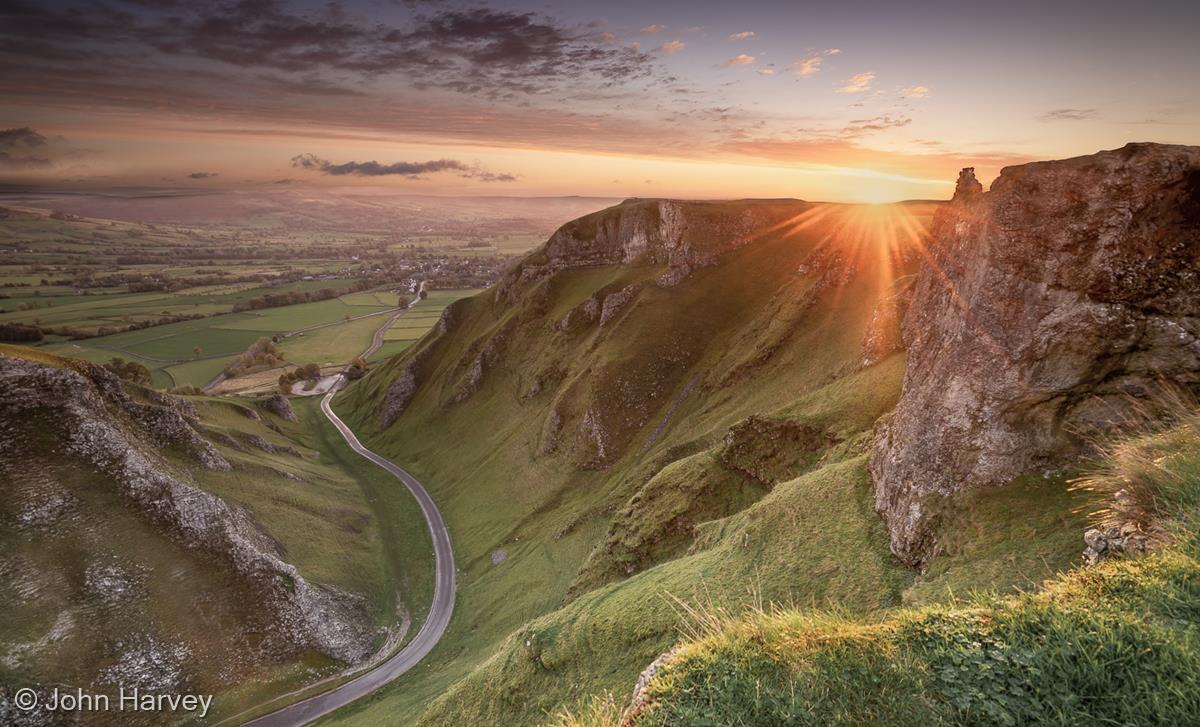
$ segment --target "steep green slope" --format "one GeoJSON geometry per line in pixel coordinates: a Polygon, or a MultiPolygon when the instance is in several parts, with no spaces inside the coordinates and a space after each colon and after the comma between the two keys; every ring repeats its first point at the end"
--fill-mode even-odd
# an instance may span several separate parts
{"type": "MultiPolygon", "coordinates": [[[[425,667],[327,721],[336,724],[375,724],[405,713],[421,724],[529,724],[600,689],[622,689],[677,637],[678,599],[738,610],[763,602],[832,607],[863,615],[896,606],[925,579],[893,564],[870,495],[863,452],[874,422],[895,405],[905,362],[896,352],[895,316],[915,266],[929,206],[858,207],[775,201],[684,203],[633,200],[566,226],[490,291],[451,306],[436,331],[347,390],[334,405],[375,448],[409,468],[426,482],[448,521],[461,571],[455,621],[425,667]]],[[[988,585],[1011,587],[1067,567],[1079,550],[1023,555],[1020,529],[996,523],[993,536],[1021,558],[998,555],[988,585]],[[1036,559],[1038,572],[1017,573],[1036,559]]],[[[923,589],[936,596],[959,584],[955,571],[923,589]]],[[[1047,506],[1061,520],[1071,503],[1052,495],[1047,506]]]]}
{"type": "Polygon", "coordinates": [[[588,709],[558,719],[559,727],[642,726],[672,724],[816,725],[1043,724],[1192,724],[1200,704],[1200,545],[1200,417],[1192,413],[1167,431],[1133,438],[1112,448],[1106,466],[1087,482],[1108,500],[1110,521],[1147,535],[1160,546],[1150,555],[1112,558],[1048,582],[1039,592],[1010,598],[979,597],[940,607],[901,611],[884,620],[874,621],[788,610],[761,612],[742,620],[718,612],[696,613],[695,638],[679,647],[635,698],[638,706],[627,711],[621,698],[600,699],[588,709]]]}

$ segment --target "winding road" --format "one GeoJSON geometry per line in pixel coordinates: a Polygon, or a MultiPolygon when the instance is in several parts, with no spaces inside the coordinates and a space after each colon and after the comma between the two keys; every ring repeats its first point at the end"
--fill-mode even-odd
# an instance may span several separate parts
{"type": "Polygon", "coordinates": [[[435,557],[435,586],[432,606],[424,623],[412,641],[388,659],[370,670],[331,690],[308,698],[246,723],[255,727],[293,727],[310,722],[373,692],[411,669],[432,650],[448,627],[455,601],[455,568],[450,538],[442,516],[428,493],[416,478],[397,465],[363,446],[353,432],[331,409],[330,401],[345,383],[344,379],[329,390],[321,402],[321,410],[339,431],[352,450],[390,473],[404,483],[419,504],[431,533],[435,557]]]}

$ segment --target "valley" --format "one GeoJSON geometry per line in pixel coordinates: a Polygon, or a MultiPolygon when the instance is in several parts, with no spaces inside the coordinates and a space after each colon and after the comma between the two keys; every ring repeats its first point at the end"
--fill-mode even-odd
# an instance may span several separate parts
{"type": "Polygon", "coordinates": [[[869,205],[780,199],[702,200],[632,198],[566,220],[536,246],[455,287],[406,257],[402,274],[331,255],[244,285],[143,293],[98,283],[73,295],[105,301],[28,307],[40,286],[14,286],[12,321],[50,331],[39,341],[0,346],[5,613],[3,683],[184,686],[216,693],[208,723],[379,725],[913,724],[1022,724],[1053,712],[1128,723],[1174,723],[1189,714],[1200,679],[1195,582],[1196,424],[1200,363],[1194,278],[1200,268],[1200,149],[1134,143],[1087,157],[1007,167],[988,191],[964,168],[952,200],[869,205]],[[204,316],[139,327],[136,310],[190,306],[204,316]],[[349,266],[327,280],[303,280],[337,260],[349,266]],[[98,326],[93,336],[63,335],[62,326],[98,326]],[[100,334],[100,322],[123,319],[131,329],[100,334]],[[113,354],[146,367],[113,366],[113,354]]]}

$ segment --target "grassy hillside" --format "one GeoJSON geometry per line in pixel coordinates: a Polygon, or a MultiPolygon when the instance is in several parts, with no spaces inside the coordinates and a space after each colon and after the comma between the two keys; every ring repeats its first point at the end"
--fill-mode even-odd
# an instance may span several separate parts
{"type": "Polygon", "coordinates": [[[1114,558],[1051,580],[1036,592],[1008,598],[976,597],[943,606],[901,611],[877,622],[823,613],[770,609],[739,620],[722,611],[693,612],[693,635],[664,665],[646,690],[642,707],[627,713],[623,698],[603,698],[556,721],[560,727],[642,726],[672,724],[816,725],[1043,724],[1192,724],[1200,704],[1200,539],[1200,416],[1191,413],[1171,429],[1127,440],[1112,449],[1104,468],[1085,482],[1112,507],[1107,516],[1149,534],[1159,548],[1149,556],[1114,558]]]}
{"type": "MultiPolygon", "coordinates": [[[[749,241],[671,285],[662,265],[634,262],[564,268],[530,275],[499,293],[494,289],[450,307],[444,334],[433,333],[344,393],[334,405],[374,447],[413,470],[430,488],[449,524],[461,573],[455,620],[425,667],[326,721],[331,724],[376,724],[397,713],[420,714],[417,724],[531,724],[602,689],[627,689],[640,670],[678,638],[679,599],[739,611],[765,602],[824,607],[865,615],[978,586],[1012,588],[1065,569],[1078,557],[1078,529],[1070,547],[1029,539],[1025,524],[1006,521],[986,498],[969,510],[978,516],[944,524],[950,533],[989,532],[985,573],[965,568],[951,552],[923,577],[893,565],[878,518],[871,508],[863,447],[877,418],[894,407],[903,373],[903,355],[865,356],[864,345],[881,304],[902,295],[931,208],[825,206],[778,202],[779,222],[750,232],[749,241]],[[397,381],[415,380],[415,394],[389,426],[388,407],[397,381]]],[[[1045,531],[1077,527],[1061,480],[1045,485],[1045,531]]],[[[622,215],[654,202],[633,201],[573,225],[573,231],[616,228],[622,215]]],[[[750,203],[706,203],[704,219],[736,218],[750,203]]],[[[534,252],[527,265],[544,264],[547,256],[534,252]]]]}
{"type": "MultiPolygon", "coordinates": [[[[128,671],[150,663],[155,673],[217,696],[213,710],[218,717],[231,715],[282,692],[339,672],[345,666],[312,649],[289,647],[287,631],[274,624],[257,585],[237,575],[225,562],[189,547],[124,496],[120,485],[82,460],[59,454],[64,438],[56,429],[56,400],[50,396],[38,415],[6,428],[6,456],[0,464],[0,541],[3,596],[0,600],[0,642],[5,649],[0,678],[6,684],[64,684],[105,690],[117,683],[137,684],[154,674],[128,671]]],[[[232,466],[227,470],[202,468],[175,448],[156,448],[146,456],[185,481],[246,510],[303,578],[362,596],[380,647],[416,633],[432,593],[432,548],[419,511],[398,482],[352,453],[313,402],[297,402],[298,421],[288,421],[244,400],[187,397],[177,400],[197,415],[195,428],[232,466]]],[[[35,348],[0,346],[0,356],[83,370],[89,365],[35,348]]],[[[136,401],[158,406],[163,396],[126,383],[123,389],[136,401]]]]}

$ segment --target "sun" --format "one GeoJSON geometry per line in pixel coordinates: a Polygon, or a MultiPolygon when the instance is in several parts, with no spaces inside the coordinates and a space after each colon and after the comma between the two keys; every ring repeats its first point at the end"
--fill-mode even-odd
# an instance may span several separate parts
{"type": "Polygon", "coordinates": [[[882,186],[866,187],[858,190],[857,197],[859,202],[872,205],[881,204],[885,204],[899,201],[896,190],[882,186]]]}

